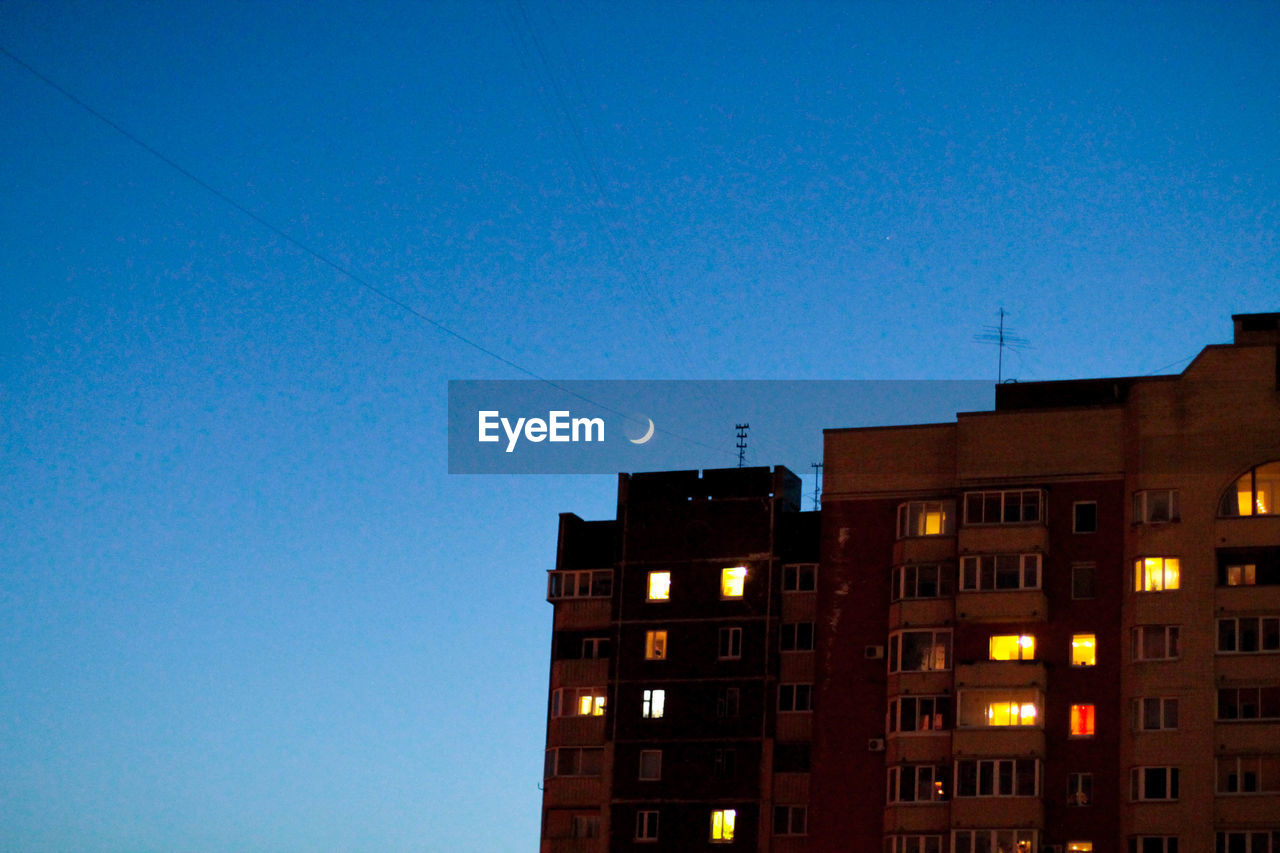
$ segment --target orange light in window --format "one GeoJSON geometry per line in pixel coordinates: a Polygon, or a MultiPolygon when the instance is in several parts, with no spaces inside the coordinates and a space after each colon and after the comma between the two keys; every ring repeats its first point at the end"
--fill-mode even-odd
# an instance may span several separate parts
{"type": "Polygon", "coordinates": [[[646,650],[645,657],[649,660],[661,660],[666,658],[666,654],[667,632],[664,630],[646,631],[646,650]]]}
{"type": "Polygon", "coordinates": [[[1034,658],[1035,640],[1033,636],[1027,635],[995,635],[989,639],[989,659],[994,660],[1030,660],[1034,658]]]}
{"type": "Polygon", "coordinates": [[[1072,639],[1071,660],[1072,666],[1096,666],[1096,637],[1092,634],[1075,634],[1072,639]]]}
{"type": "Polygon", "coordinates": [[[743,566],[727,568],[722,570],[721,595],[725,598],[739,598],[743,596],[744,592],[745,579],[747,575],[747,568],[743,566]]]}
{"type": "Polygon", "coordinates": [[[1095,705],[1071,705],[1070,734],[1079,737],[1087,737],[1095,735],[1095,705]]]}

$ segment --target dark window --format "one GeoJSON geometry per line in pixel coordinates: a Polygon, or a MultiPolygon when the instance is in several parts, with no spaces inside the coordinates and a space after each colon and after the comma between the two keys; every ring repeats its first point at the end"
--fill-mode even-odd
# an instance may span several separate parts
{"type": "Polygon", "coordinates": [[[1073,505],[1073,533],[1092,533],[1097,531],[1097,502],[1078,502],[1073,505]]]}
{"type": "Polygon", "coordinates": [[[1072,599],[1092,599],[1096,597],[1095,579],[1096,575],[1096,564],[1092,562],[1078,562],[1072,564],[1071,574],[1072,584],[1072,599]]]}
{"type": "Polygon", "coordinates": [[[811,651],[814,647],[814,623],[810,622],[784,623],[781,627],[781,651],[785,652],[794,651],[811,651]]]}
{"type": "Polygon", "coordinates": [[[808,772],[810,768],[810,743],[779,743],[774,745],[774,772],[808,772]]]}

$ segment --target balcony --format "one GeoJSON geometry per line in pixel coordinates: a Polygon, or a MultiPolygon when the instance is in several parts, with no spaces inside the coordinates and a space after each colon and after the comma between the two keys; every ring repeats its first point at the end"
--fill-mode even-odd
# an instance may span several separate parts
{"type": "Polygon", "coordinates": [[[966,728],[956,730],[951,738],[954,757],[973,756],[1030,756],[1043,758],[1045,754],[1045,735],[1043,729],[1027,726],[1012,727],[966,728]]]}
{"type": "Polygon", "coordinates": [[[955,603],[957,621],[996,623],[1004,622],[1009,623],[1042,622],[1047,620],[1048,603],[1044,592],[1038,588],[1010,591],[957,592],[955,603]]]}
{"type": "Polygon", "coordinates": [[[1030,522],[1018,524],[967,526],[961,528],[957,538],[957,545],[959,554],[1047,552],[1049,547],[1049,536],[1047,527],[1042,523],[1030,522]]]}
{"type": "Polygon", "coordinates": [[[554,628],[558,630],[597,628],[606,627],[610,624],[611,614],[611,598],[577,598],[575,599],[560,599],[555,602],[554,628]]]}
{"type": "Polygon", "coordinates": [[[950,802],[945,802],[901,805],[891,805],[886,807],[884,813],[884,832],[889,833],[945,833],[949,827],[950,813],[950,802]]]}
{"type": "Polygon", "coordinates": [[[953,799],[951,806],[951,825],[956,828],[980,828],[992,826],[992,814],[999,814],[999,826],[1014,829],[1044,829],[1044,804],[1042,798],[1032,797],[966,797],[953,799]]]}
{"type": "Polygon", "coordinates": [[[1036,687],[1044,690],[1047,684],[1047,672],[1045,664],[1040,661],[986,661],[957,665],[955,672],[955,681],[956,689],[997,687],[1036,687]]]}
{"type": "Polygon", "coordinates": [[[900,601],[892,604],[889,611],[889,630],[914,626],[937,626],[950,624],[956,614],[952,598],[947,598],[913,599],[900,601]]]}
{"type": "Polygon", "coordinates": [[[570,687],[588,687],[607,683],[609,672],[609,659],[564,660],[552,662],[551,688],[570,687]]]}

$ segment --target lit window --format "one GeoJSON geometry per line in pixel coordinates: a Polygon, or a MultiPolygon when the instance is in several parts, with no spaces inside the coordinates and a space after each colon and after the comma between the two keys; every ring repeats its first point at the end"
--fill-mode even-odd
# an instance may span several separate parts
{"type": "Polygon", "coordinates": [[[1224,567],[1224,580],[1226,586],[1252,586],[1257,584],[1257,564],[1229,564],[1224,567]]]}
{"type": "Polygon", "coordinates": [[[947,799],[947,788],[950,774],[944,765],[919,765],[907,764],[887,767],[887,803],[943,802],[947,799]]]}
{"type": "Polygon", "coordinates": [[[965,829],[952,831],[951,853],[1032,853],[1037,850],[1038,834],[1036,830],[1016,829],[965,829]]]}
{"type": "Polygon", "coordinates": [[[965,493],[964,500],[965,524],[971,525],[986,524],[1012,524],[1042,521],[1042,492],[1037,489],[1033,490],[1012,490],[973,492],[965,493]]]}
{"type": "Polygon", "coordinates": [[[961,571],[960,590],[965,591],[1036,589],[1040,587],[1041,555],[1034,553],[1021,554],[994,554],[964,557],[961,561],[961,571]]]}
{"type": "Polygon", "coordinates": [[[798,564],[796,565],[788,565],[783,567],[783,592],[807,592],[815,590],[817,564],[798,564]]]}
{"type": "Polygon", "coordinates": [[[1081,807],[1091,805],[1093,801],[1093,777],[1091,773],[1068,773],[1067,804],[1071,806],[1081,807]]]}
{"type": "Polygon", "coordinates": [[[1093,844],[1089,841],[1069,841],[1066,846],[1066,853],[1092,853],[1093,849],[1093,844]]]}
{"type": "Polygon", "coordinates": [[[718,658],[722,660],[739,659],[742,654],[742,628],[738,627],[719,628],[718,658]]]}
{"type": "Polygon", "coordinates": [[[1178,491],[1173,489],[1162,489],[1160,490],[1146,490],[1135,492],[1133,496],[1133,522],[1151,524],[1179,521],[1178,491]]]}
{"type": "Polygon", "coordinates": [[[645,656],[647,660],[662,660],[666,658],[667,654],[667,631],[663,630],[646,631],[645,652],[645,656]]]}
{"type": "Polygon", "coordinates": [[[1177,698],[1161,697],[1141,697],[1134,700],[1134,729],[1140,731],[1174,730],[1178,729],[1178,716],[1179,704],[1177,698]]]}
{"type": "Polygon", "coordinates": [[[744,593],[744,587],[747,574],[747,568],[742,566],[721,569],[721,598],[741,598],[744,593]]]}
{"type": "Polygon", "coordinates": [[[659,812],[655,810],[641,810],[636,813],[635,841],[658,841],[658,824],[659,812]]]}
{"type": "Polygon", "coordinates": [[[774,809],[773,831],[775,835],[781,835],[804,836],[807,831],[807,807],[802,805],[778,805],[774,809]]]}
{"type": "Polygon", "coordinates": [[[734,831],[736,816],[736,809],[720,809],[712,812],[711,821],[711,842],[730,842],[734,840],[734,831]]]}
{"type": "Polygon", "coordinates": [[[1035,643],[1034,637],[1029,635],[996,635],[989,638],[989,659],[995,661],[1006,661],[1029,660],[1034,659],[1035,643]]]}
{"type": "Polygon", "coordinates": [[[1077,502],[1073,504],[1073,532],[1078,534],[1093,533],[1097,531],[1097,502],[1091,501],[1087,502],[1077,502]]]}
{"type": "Polygon", "coordinates": [[[898,506],[897,538],[930,536],[949,535],[954,534],[954,501],[913,501],[898,506]]]}
{"type": "Polygon", "coordinates": [[[1263,653],[1280,651],[1280,616],[1250,616],[1222,619],[1217,620],[1218,629],[1217,652],[1222,653],[1263,653]]]}
{"type": "Polygon", "coordinates": [[[639,780],[646,781],[655,781],[661,779],[662,756],[662,750],[641,750],[639,754],[639,780]]]}
{"type": "Polygon", "coordinates": [[[902,631],[891,635],[888,650],[888,665],[890,673],[916,671],[943,671],[951,668],[951,648],[952,632],[948,629],[941,630],[902,631]]]}
{"type": "Polygon", "coordinates": [[[1070,725],[1070,734],[1074,737],[1092,737],[1095,733],[1095,706],[1091,704],[1073,704],[1071,708],[1070,725]]]}
{"type": "Polygon", "coordinates": [[[1133,637],[1132,656],[1134,661],[1165,660],[1177,659],[1180,655],[1179,644],[1179,626],[1155,625],[1146,625],[1133,628],[1133,637]]]}
{"type": "Polygon", "coordinates": [[[1096,637],[1092,634],[1076,634],[1072,636],[1071,651],[1071,666],[1096,666],[1096,637]]]}
{"type": "Polygon", "coordinates": [[[956,761],[956,796],[963,797],[1032,797],[1039,795],[1040,762],[1034,759],[964,759],[956,761]]]}
{"type": "Polygon", "coordinates": [[[648,575],[647,601],[662,601],[669,600],[671,573],[667,571],[650,571],[648,575]]]}
{"type": "Polygon", "coordinates": [[[1280,460],[1255,467],[1241,476],[1229,490],[1224,494],[1219,507],[1219,515],[1228,517],[1270,515],[1277,513],[1277,498],[1280,498],[1280,460]]]}
{"type": "Polygon", "coordinates": [[[552,691],[551,717],[590,716],[603,716],[606,708],[605,687],[586,687],[584,688],[563,688],[552,691]]]}
{"type": "Polygon", "coordinates": [[[1131,788],[1130,792],[1132,801],[1175,800],[1179,799],[1179,771],[1178,767],[1159,766],[1155,767],[1136,767],[1131,769],[1131,788]]]}
{"type": "Polygon", "coordinates": [[[644,718],[655,719],[663,717],[665,700],[665,690],[661,689],[646,689],[643,691],[642,708],[642,715],[644,718]]]}
{"type": "Polygon", "coordinates": [[[1179,559],[1171,557],[1147,557],[1136,560],[1134,566],[1134,590],[1138,592],[1154,592],[1178,589],[1180,585],[1179,570],[1179,559]]]}
{"type": "Polygon", "coordinates": [[[1217,794],[1248,794],[1255,793],[1274,794],[1280,792],[1280,754],[1221,757],[1217,758],[1217,794]]]}
{"type": "Polygon", "coordinates": [[[1041,694],[1033,687],[966,690],[960,693],[960,708],[958,724],[962,727],[992,727],[1035,726],[1040,724],[1038,711],[1042,700],[1041,694]]]}

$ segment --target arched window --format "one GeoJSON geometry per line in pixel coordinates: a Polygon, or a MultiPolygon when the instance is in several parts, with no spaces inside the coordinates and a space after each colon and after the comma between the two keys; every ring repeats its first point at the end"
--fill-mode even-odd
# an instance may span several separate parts
{"type": "Polygon", "coordinates": [[[1280,513],[1278,502],[1280,498],[1280,461],[1273,461],[1250,469],[1240,476],[1230,488],[1224,493],[1220,502],[1218,514],[1222,517],[1235,517],[1265,515],[1274,515],[1280,513]]]}

